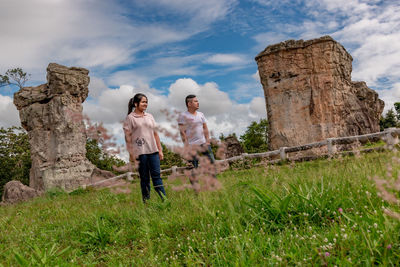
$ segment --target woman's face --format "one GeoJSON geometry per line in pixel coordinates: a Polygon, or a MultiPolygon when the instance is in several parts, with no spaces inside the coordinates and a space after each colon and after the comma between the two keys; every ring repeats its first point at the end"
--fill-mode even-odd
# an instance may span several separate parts
{"type": "Polygon", "coordinates": [[[139,103],[136,107],[139,111],[143,112],[144,111],[147,109],[148,102],[146,97],[142,97],[139,103]]]}

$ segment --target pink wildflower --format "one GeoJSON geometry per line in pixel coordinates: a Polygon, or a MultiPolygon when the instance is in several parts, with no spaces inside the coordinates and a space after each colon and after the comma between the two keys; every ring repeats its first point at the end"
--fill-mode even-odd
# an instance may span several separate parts
{"type": "Polygon", "coordinates": [[[329,257],[330,255],[330,253],[329,252],[325,252],[325,257],[329,257]]]}
{"type": "Polygon", "coordinates": [[[392,246],[390,243],[387,247],[388,251],[389,250],[393,247],[392,246]]]}
{"type": "Polygon", "coordinates": [[[342,213],[344,211],[342,210],[344,209],[340,208],[338,209],[339,213],[342,213]]]}

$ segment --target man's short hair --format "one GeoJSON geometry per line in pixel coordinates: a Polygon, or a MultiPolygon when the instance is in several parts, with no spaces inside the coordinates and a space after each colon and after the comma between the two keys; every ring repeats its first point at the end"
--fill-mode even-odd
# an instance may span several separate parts
{"type": "Polygon", "coordinates": [[[196,97],[197,96],[192,94],[187,96],[186,96],[185,101],[187,108],[188,106],[188,104],[190,100],[196,97]]]}

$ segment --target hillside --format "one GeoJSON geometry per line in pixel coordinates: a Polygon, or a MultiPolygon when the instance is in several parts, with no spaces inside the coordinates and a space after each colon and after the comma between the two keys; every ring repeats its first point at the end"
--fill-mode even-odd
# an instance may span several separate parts
{"type": "Polygon", "coordinates": [[[202,192],[197,195],[190,191],[173,191],[166,180],[169,201],[161,203],[152,188],[152,200],[146,205],[142,204],[139,185],[136,180],[132,185],[132,194],[115,194],[109,191],[78,190],[72,193],[50,192],[45,196],[19,205],[0,207],[0,266],[35,264],[53,266],[88,265],[115,266],[119,264],[145,266],[168,265],[176,266],[187,265],[239,266],[276,265],[394,265],[400,261],[400,222],[383,214],[382,207],[400,210],[378,198],[374,183],[367,178],[377,175],[383,178],[387,176],[388,168],[393,180],[399,173],[397,154],[386,152],[327,160],[226,171],[218,176],[224,188],[216,192],[202,192]]]}

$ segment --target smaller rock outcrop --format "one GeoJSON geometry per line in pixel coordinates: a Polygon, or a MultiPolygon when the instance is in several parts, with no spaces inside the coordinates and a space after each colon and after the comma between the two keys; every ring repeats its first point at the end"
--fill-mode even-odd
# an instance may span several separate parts
{"type": "Polygon", "coordinates": [[[5,184],[2,198],[2,202],[12,204],[28,200],[40,195],[42,193],[41,192],[22,184],[20,181],[13,180],[5,184]]]}
{"type": "Polygon", "coordinates": [[[224,140],[225,148],[225,158],[228,158],[241,155],[243,152],[244,154],[244,150],[240,143],[235,136],[229,136],[224,140]]]}

